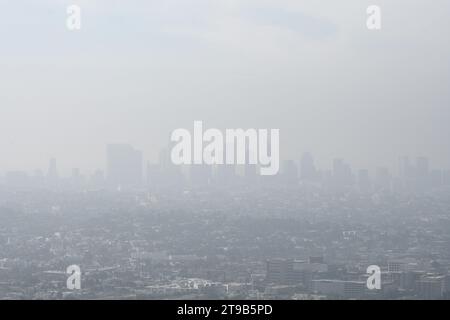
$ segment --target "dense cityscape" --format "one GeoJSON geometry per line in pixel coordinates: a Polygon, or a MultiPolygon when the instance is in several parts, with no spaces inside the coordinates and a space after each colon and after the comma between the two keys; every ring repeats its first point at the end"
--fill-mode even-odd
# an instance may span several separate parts
{"type": "Polygon", "coordinates": [[[396,172],[382,167],[373,170],[354,170],[344,159],[335,159],[330,170],[317,169],[312,155],[306,152],[299,160],[283,160],[280,173],[275,176],[259,176],[255,165],[224,165],[215,167],[206,165],[176,166],[171,163],[167,149],[162,151],[158,163],[144,165],[142,153],[131,146],[115,144],[107,147],[105,170],[99,170],[88,177],[75,168],[70,177],[60,176],[56,159],[51,159],[48,170],[31,173],[19,171],[7,172],[0,180],[0,299],[339,299],[445,299],[450,297],[450,171],[433,168],[426,157],[415,158],[401,157],[396,172]],[[368,290],[366,268],[374,264],[381,268],[381,290],[368,290]],[[81,270],[81,289],[68,289],[66,267],[77,264],[81,270]]]}

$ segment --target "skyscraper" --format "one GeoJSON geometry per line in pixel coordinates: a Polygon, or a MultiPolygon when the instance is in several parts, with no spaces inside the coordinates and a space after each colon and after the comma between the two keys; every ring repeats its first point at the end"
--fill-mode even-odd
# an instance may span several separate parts
{"type": "Polygon", "coordinates": [[[358,186],[360,191],[363,192],[368,192],[370,189],[371,185],[369,175],[369,171],[366,169],[360,169],[358,173],[358,186]]]}
{"type": "Polygon", "coordinates": [[[391,187],[392,179],[388,168],[384,167],[377,167],[376,172],[375,181],[375,185],[377,189],[387,191],[391,190],[391,187]]]}
{"type": "Polygon", "coordinates": [[[317,177],[317,172],[314,163],[313,159],[310,153],[304,153],[301,160],[300,165],[300,178],[303,180],[311,181],[316,179],[317,177]]]}
{"type": "Polygon", "coordinates": [[[59,177],[57,169],[56,160],[55,158],[51,158],[49,162],[49,166],[47,174],[47,183],[49,187],[53,188],[57,186],[58,184],[59,177]]]}
{"type": "Polygon", "coordinates": [[[160,150],[159,157],[159,162],[155,164],[149,163],[147,165],[147,186],[153,189],[158,188],[165,188],[169,187],[172,188],[181,186],[184,183],[183,174],[180,166],[173,164],[170,158],[170,148],[164,148],[160,150]]]}
{"type": "Polygon", "coordinates": [[[429,162],[428,158],[424,157],[418,157],[416,160],[416,186],[417,190],[425,190],[429,185],[430,176],[429,162]]]}
{"type": "Polygon", "coordinates": [[[352,182],[352,175],[350,165],[346,164],[343,159],[334,159],[333,164],[333,177],[334,183],[336,187],[342,187],[349,186],[352,182]]]}
{"type": "Polygon", "coordinates": [[[399,159],[399,173],[401,178],[405,180],[408,179],[412,178],[413,174],[413,169],[408,156],[404,156],[399,159]]]}
{"type": "Polygon", "coordinates": [[[57,179],[58,177],[58,175],[56,163],[56,159],[55,158],[51,158],[49,162],[49,167],[48,171],[47,176],[49,179],[57,179]]]}
{"type": "Polygon", "coordinates": [[[428,158],[424,157],[418,157],[416,161],[416,174],[418,179],[421,180],[427,180],[429,173],[429,163],[428,158]]]}
{"type": "Polygon", "coordinates": [[[115,188],[132,187],[136,187],[141,186],[143,173],[143,161],[142,152],[135,149],[130,145],[126,144],[111,144],[107,146],[107,180],[109,185],[115,188]]]}

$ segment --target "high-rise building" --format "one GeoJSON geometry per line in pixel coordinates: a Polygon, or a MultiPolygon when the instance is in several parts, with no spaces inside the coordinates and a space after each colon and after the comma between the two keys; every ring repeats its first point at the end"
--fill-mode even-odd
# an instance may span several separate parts
{"type": "Polygon", "coordinates": [[[313,159],[310,153],[304,153],[301,160],[300,165],[300,178],[303,180],[311,181],[317,179],[317,171],[315,167],[313,159]]]}
{"type": "Polygon", "coordinates": [[[184,182],[182,170],[181,172],[181,166],[173,164],[170,158],[170,153],[168,148],[162,148],[159,154],[159,162],[156,164],[147,163],[147,184],[150,188],[155,189],[165,188],[169,187],[171,188],[178,187],[182,186],[184,182]]]}
{"type": "Polygon", "coordinates": [[[405,156],[404,156],[399,159],[399,173],[401,178],[404,179],[408,179],[412,178],[413,174],[413,168],[410,162],[409,157],[405,156]]]}
{"type": "Polygon", "coordinates": [[[378,189],[381,189],[386,191],[391,190],[391,176],[389,172],[389,169],[385,167],[378,167],[376,170],[375,184],[378,189]]]}
{"type": "Polygon", "coordinates": [[[429,163],[428,158],[424,157],[418,157],[416,160],[416,186],[417,190],[423,190],[429,187],[430,178],[430,174],[429,163]]]}
{"type": "Polygon", "coordinates": [[[51,158],[49,162],[49,167],[48,171],[47,176],[49,179],[54,180],[58,179],[58,173],[57,169],[56,160],[55,158],[51,158]]]}
{"type": "Polygon", "coordinates": [[[71,187],[76,189],[81,188],[83,187],[85,180],[84,182],[84,177],[81,173],[79,168],[73,168],[72,170],[72,174],[69,181],[70,181],[70,183],[71,187]]]}
{"type": "Polygon", "coordinates": [[[51,158],[49,162],[49,166],[47,174],[47,183],[50,188],[54,188],[58,185],[59,177],[57,168],[56,159],[55,158],[51,158]]]}
{"type": "Polygon", "coordinates": [[[273,284],[287,284],[292,285],[297,284],[303,281],[303,271],[296,270],[294,267],[295,261],[291,259],[274,259],[266,261],[266,282],[273,284]]]}
{"type": "Polygon", "coordinates": [[[96,170],[91,176],[89,180],[89,182],[91,186],[96,188],[105,187],[105,179],[104,172],[101,170],[96,170]]]}
{"type": "Polygon", "coordinates": [[[143,161],[142,152],[135,149],[130,145],[126,144],[111,144],[107,146],[107,180],[109,185],[115,188],[140,187],[142,183],[143,171],[143,161]]]}
{"type": "Polygon", "coordinates": [[[366,192],[370,191],[371,185],[370,179],[369,176],[369,171],[366,169],[361,169],[358,174],[358,186],[360,191],[362,192],[366,192]]]}
{"type": "Polygon", "coordinates": [[[429,170],[429,163],[428,158],[424,157],[418,157],[416,160],[416,166],[417,176],[420,178],[425,178],[428,176],[429,170]]]}
{"type": "Polygon", "coordinates": [[[336,188],[337,187],[343,187],[351,185],[352,181],[352,175],[350,166],[341,159],[334,159],[333,164],[333,180],[336,188]]]}

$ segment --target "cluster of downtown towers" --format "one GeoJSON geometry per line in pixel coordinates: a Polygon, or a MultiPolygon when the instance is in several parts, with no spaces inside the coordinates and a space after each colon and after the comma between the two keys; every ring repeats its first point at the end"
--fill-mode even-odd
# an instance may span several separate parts
{"type": "Polygon", "coordinates": [[[147,187],[158,189],[184,187],[188,186],[195,187],[227,186],[236,185],[271,186],[295,186],[301,184],[317,185],[339,190],[349,188],[357,188],[362,191],[374,191],[383,190],[390,191],[398,189],[416,191],[421,191],[450,184],[450,174],[449,170],[431,169],[427,157],[419,157],[413,160],[406,157],[399,158],[398,172],[391,172],[387,167],[378,167],[372,173],[365,169],[355,171],[342,159],[334,159],[331,170],[318,170],[310,153],[304,153],[299,161],[291,160],[282,160],[280,172],[273,176],[260,176],[258,172],[258,165],[249,164],[243,165],[184,165],[180,166],[172,164],[170,156],[171,148],[165,148],[160,151],[158,163],[152,164],[148,163],[144,169],[144,158],[142,152],[127,144],[109,144],[106,148],[106,172],[99,170],[89,177],[83,176],[79,169],[73,169],[71,177],[67,178],[61,178],[58,173],[57,164],[55,158],[50,160],[48,171],[43,174],[36,173],[31,176],[21,171],[13,171],[7,172],[3,180],[7,187],[16,188],[39,187],[43,186],[63,188],[69,185],[73,188],[98,187],[116,189],[139,189],[147,187]]]}

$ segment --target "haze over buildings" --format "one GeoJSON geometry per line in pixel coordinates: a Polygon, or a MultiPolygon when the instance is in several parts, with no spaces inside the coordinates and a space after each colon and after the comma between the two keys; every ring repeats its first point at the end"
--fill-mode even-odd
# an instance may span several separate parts
{"type": "Polygon", "coordinates": [[[145,157],[156,163],[159,150],[167,144],[173,129],[190,126],[194,120],[204,120],[205,126],[220,128],[280,128],[282,159],[299,158],[305,149],[312,152],[321,166],[328,166],[334,157],[352,159],[352,164],[360,169],[395,165],[400,154],[429,156],[440,167],[450,167],[449,129],[450,45],[448,12],[450,5],[446,0],[429,1],[421,0],[377,1],[383,13],[382,30],[371,33],[366,27],[366,8],[372,2],[355,0],[342,2],[324,1],[300,2],[292,0],[272,1],[212,1],[200,0],[178,1],[111,1],[101,0],[77,1],[83,10],[82,30],[70,33],[65,28],[65,10],[70,1],[2,1],[0,38],[2,57],[0,64],[1,152],[0,171],[46,169],[48,158],[58,158],[61,172],[70,173],[75,158],[81,170],[92,172],[105,162],[103,146],[109,143],[128,143],[143,151],[145,157]]]}
{"type": "MultiPolygon", "coordinates": [[[[66,29],[66,8],[73,0],[0,1],[0,299],[440,299],[450,299],[450,37],[449,0],[376,0],[382,11],[382,30],[370,31],[366,26],[368,1],[226,0],[76,0],[82,11],[82,30],[71,32],[66,29]],[[171,133],[177,128],[190,128],[197,119],[207,128],[280,130],[280,167],[277,175],[260,175],[261,161],[256,164],[175,165],[171,158],[171,133]],[[66,285],[66,267],[74,265],[81,269],[81,288],[73,290],[66,285]],[[381,288],[369,291],[367,268],[374,265],[381,271],[381,288]]],[[[255,150],[245,146],[240,149],[247,159],[255,150]]]]}

